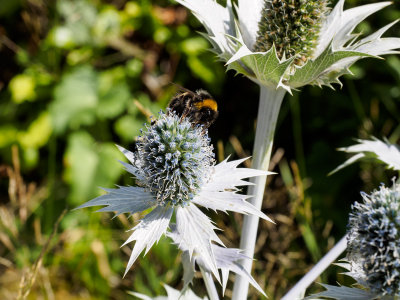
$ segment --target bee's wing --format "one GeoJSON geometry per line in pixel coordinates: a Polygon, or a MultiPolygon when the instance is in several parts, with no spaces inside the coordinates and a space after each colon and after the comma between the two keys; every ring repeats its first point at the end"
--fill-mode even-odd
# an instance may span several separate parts
{"type": "Polygon", "coordinates": [[[177,87],[179,91],[186,92],[190,93],[193,97],[196,97],[197,95],[196,93],[176,83],[172,82],[169,83],[172,84],[176,86],[177,87]]]}

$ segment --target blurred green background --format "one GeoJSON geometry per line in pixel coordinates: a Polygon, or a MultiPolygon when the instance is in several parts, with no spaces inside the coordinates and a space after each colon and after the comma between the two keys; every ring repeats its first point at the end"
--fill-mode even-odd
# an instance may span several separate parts
{"type": "MultiPolygon", "coordinates": [[[[183,286],[179,252],[164,238],[144,258],[140,258],[126,277],[122,278],[132,245],[119,248],[141,216],[120,216],[111,220],[112,214],[93,213],[96,209],[70,210],[101,193],[100,187],[112,187],[116,184],[132,185],[132,180],[117,161],[122,158],[114,144],[132,148],[140,129],[150,116],[165,108],[169,100],[178,90],[171,82],[193,89],[206,88],[219,102],[220,117],[209,131],[219,160],[232,153],[232,159],[251,155],[258,101],[258,88],[247,79],[225,71],[224,67],[208,49],[209,43],[196,32],[204,30],[197,20],[183,8],[170,1],[84,0],[0,0],[0,298],[59,299],[134,299],[126,293],[131,290],[155,296],[165,293],[162,282],[179,289],[183,286]],[[57,222],[64,209],[68,210],[58,226],[57,222]]],[[[334,149],[354,143],[353,138],[386,137],[395,144],[400,139],[400,57],[392,55],[384,61],[369,59],[359,62],[352,69],[354,77],[343,77],[344,88],[334,91],[327,88],[307,87],[285,98],[277,127],[272,167],[279,174],[269,178],[263,209],[278,225],[260,223],[253,273],[256,280],[272,299],[278,299],[344,234],[351,203],[360,199],[359,191],[369,192],[383,182],[388,183],[394,174],[368,162],[357,164],[331,176],[326,175],[346,159],[346,155],[334,149]]],[[[228,247],[238,247],[242,215],[218,215],[207,212],[223,231],[219,235],[228,247]]],[[[396,3],[367,19],[358,29],[366,35],[400,17],[400,3],[396,3]]],[[[332,283],[345,280],[332,266],[319,280],[332,283]]],[[[194,291],[200,295],[206,294],[199,276],[194,281],[194,291]]],[[[377,1],[347,0],[345,6],[350,7],[377,1]]],[[[396,25],[387,35],[400,37],[400,25],[396,25]]],[[[248,299],[262,299],[251,287],[248,299]]],[[[233,283],[229,283],[226,298],[230,298],[233,283]]]]}

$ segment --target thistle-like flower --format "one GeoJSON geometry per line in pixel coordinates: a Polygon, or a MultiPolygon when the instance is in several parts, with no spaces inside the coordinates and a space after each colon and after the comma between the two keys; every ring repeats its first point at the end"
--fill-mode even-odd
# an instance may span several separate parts
{"type": "Polygon", "coordinates": [[[381,186],[379,190],[374,191],[370,195],[362,194],[363,199],[363,203],[356,202],[352,207],[352,211],[350,214],[348,228],[348,251],[347,258],[352,266],[358,272],[355,272],[372,292],[378,295],[400,296],[400,186],[394,183],[392,188],[388,188],[381,186]]]}
{"type": "Polygon", "coordinates": [[[340,0],[332,10],[328,9],[328,0],[238,0],[237,19],[234,13],[231,0],[227,1],[226,7],[219,4],[214,0],[175,0],[190,9],[205,27],[208,33],[207,37],[213,45],[213,49],[222,60],[226,62],[229,68],[245,75],[260,85],[275,89],[281,87],[289,91],[293,88],[298,88],[308,84],[322,86],[340,82],[338,78],[343,74],[350,73],[349,68],[353,63],[363,57],[384,55],[398,52],[393,50],[400,48],[400,38],[381,38],[384,32],[397,22],[391,23],[374,33],[362,39],[358,39],[359,35],[352,32],[358,24],[371,14],[387,6],[391,2],[381,2],[343,10],[344,0],[340,0]]]}
{"type": "Polygon", "coordinates": [[[355,299],[364,300],[380,299],[385,300],[395,300],[400,298],[400,186],[394,182],[393,187],[389,188],[382,185],[379,190],[374,191],[369,195],[362,192],[363,203],[355,202],[350,213],[347,236],[347,258],[336,264],[349,271],[344,273],[357,281],[358,286],[350,287],[321,284],[327,290],[305,298],[311,300],[321,300],[327,298],[341,300],[355,299]]]}
{"type": "Polygon", "coordinates": [[[268,172],[237,167],[244,159],[229,162],[225,160],[219,164],[215,165],[213,150],[206,130],[200,126],[195,126],[186,118],[179,117],[172,113],[165,114],[160,112],[158,119],[153,121],[151,125],[147,125],[138,140],[136,152],[131,152],[119,146],[120,151],[126,156],[130,163],[121,162],[127,171],[136,177],[137,186],[120,186],[115,189],[105,189],[108,193],[83,204],[79,208],[102,205],[107,205],[100,212],[114,211],[118,214],[125,213],[132,214],[150,209],[152,210],[132,229],[133,233],[124,244],[136,241],[125,272],[129,270],[141,252],[146,248],[146,254],[152,246],[167,231],[173,212],[176,217],[175,231],[186,245],[190,254],[195,250],[201,257],[208,269],[219,279],[215,257],[212,246],[212,241],[224,245],[214,231],[215,227],[210,220],[196,205],[202,206],[208,209],[227,211],[234,211],[246,214],[253,214],[266,220],[270,220],[266,215],[245,200],[247,196],[238,193],[238,187],[251,184],[241,179],[256,176],[266,175],[268,172]]]}

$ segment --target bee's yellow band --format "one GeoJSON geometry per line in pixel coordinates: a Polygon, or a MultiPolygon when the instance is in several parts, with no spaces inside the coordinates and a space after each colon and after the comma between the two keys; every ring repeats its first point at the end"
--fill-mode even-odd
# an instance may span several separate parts
{"type": "Polygon", "coordinates": [[[218,108],[217,103],[215,100],[211,99],[204,99],[203,101],[194,103],[194,106],[195,104],[196,108],[201,109],[203,107],[207,107],[211,109],[212,110],[217,111],[218,108]]]}

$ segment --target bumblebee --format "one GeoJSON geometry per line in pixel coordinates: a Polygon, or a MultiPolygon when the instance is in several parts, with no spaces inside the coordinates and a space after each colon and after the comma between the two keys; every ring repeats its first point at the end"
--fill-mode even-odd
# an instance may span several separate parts
{"type": "Polygon", "coordinates": [[[180,87],[180,92],[172,98],[168,106],[168,109],[173,112],[177,115],[183,118],[187,118],[193,125],[201,125],[205,130],[215,121],[218,116],[218,108],[216,100],[210,95],[207,91],[200,89],[195,92],[193,92],[187,89],[180,87]]]}

